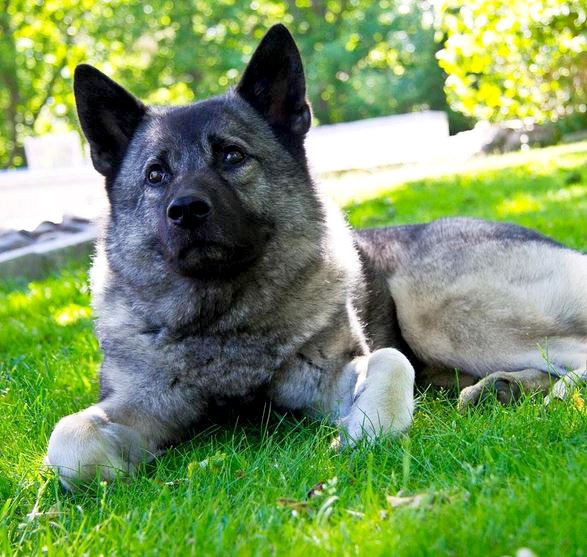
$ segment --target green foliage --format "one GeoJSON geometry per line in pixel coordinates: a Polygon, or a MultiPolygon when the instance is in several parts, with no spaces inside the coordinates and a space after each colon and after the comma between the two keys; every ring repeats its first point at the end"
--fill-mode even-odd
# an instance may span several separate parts
{"type": "MultiPolygon", "coordinates": [[[[121,0],[103,3],[93,0],[3,0],[0,4],[0,100],[0,167],[22,165],[24,161],[22,138],[33,133],[42,133],[48,130],[72,125],[75,121],[71,78],[75,65],[91,56],[98,60],[105,60],[113,38],[108,23],[108,15],[120,9],[121,0]]],[[[123,26],[116,34],[127,32],[123,26]]]]}
{"type": "Polygon", "coordinates": [[[441,66],[448,75],[446,89],[451,106],[477,119],[498,121],[516,118],[526,118],[539,123],[557,120],[576,113],[583,114],[587,112],[587,0],[445,0],[439,7],[441,15],[441,28],[445,36],[444,48],[437,55],[441,66]]]}
{"type": "Polygon", "coordinates": [[[75,65],[82,61],[94,64],[151,103],[183,103],[215,95],[234,85],[259,40],[271,24],[282,22],[289,26],[299,43],[308,71],[308,92],[318,122],[324,123],[344,121],[426,108],[443,109],[446,105],[442,84],[443,76],[436,62],[432,8],[427,0],[378,0],[319,1],[315,0],[224,0],[150,1],[122,0],[47,0],[0,0],[0,78],[8,87],[0,89],[0,167],[23,165],[22,138],[27,135],[76,125],[71,78],[75,65]]]}
{"type": "MultiPolygon", "coordinates": [[[[0,284],[0,555],[368,555],[377,556],[396,555],[513,555],[524,546],[539,555],[584,555],[587,486],[584,475],[587,464],[587,417],[584,404],[585,390],[567,402],[544,407],[541,396],[524,398],[516,407],[502,407],[493,400],[461,416],[453,400],[440,393],[421,394],[413,428],[405,438],[380,440],[373,446],[335,454],[328,447],[334,431],[326,424],[269,414],[262,420],[208,428],[191,441],[168,451],[131,480],[101,486],[73,495],[62,492],[52,474],[39,471],[50,430],[60,417],[92,403],[97,393],[96,375],[100,357],[91,322],[85,265],[77,264],[57,275],[33,284],[0,284]],[[399,492],[428,494],[418,508],[392,507],[385,497],[399,492]]],[[[587,246],[584,221],[587,184],[587,143],[485,160],[482,167],[455,176],[398,185],[351,207],[350,216],[355,225],[388,224],[424,220],[453,213],[504,219],[535,225],[558,240],[583,249],[587,246]],[[389,198],[397,210],[389,211],[389,198]]]]}
{"type": "Polygon", "coordinates": [[[429,0],[220,0],[216,1],[128,0],[0,0],[0,168],[24,165],[23,139],[28,135],[75,127],[76,121],[71,79],[75,65],[82,61],[94,64],[150,103],[186,103],[220,93],[236,82],[259,40],[270,25],[281,21],[290,27],[300,46],[308,72],[308,92],[318,123],[332,123],[429,108],[448,111],[452,132],[467,128],[475,119],[504,120],[521,117],[537,123],[560,120],[561,132],[583,129],[587,121],[587,0],[446,0],[435,4],[429,0]]]}

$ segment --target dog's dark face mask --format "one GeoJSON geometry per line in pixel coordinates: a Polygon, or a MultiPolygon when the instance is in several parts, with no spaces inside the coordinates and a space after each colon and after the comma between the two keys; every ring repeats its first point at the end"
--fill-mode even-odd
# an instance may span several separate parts
{"type": "Polygon", "coordinates": [[[81,126],[89,142],[94,166],[104,176],[111,205],[110,246],[126,262],[153,261],[185,276],[222,279],[233,276],[255,264],[263,255],[266,245],[279,230],[296,228],[296,219],[309,219],[316,211],[315,203],[309,202],[307,189],[309,181],[303,143],[311,121],[310,110],[305,97],[305,83],[300,55],[290,34],[283,26],[275,26],[265,36],[250,62],[236,91],[191,105],[172,108],[147,107],[106,76],[90,66],[80,65],[75,72],[75,95],[81,126]]]}

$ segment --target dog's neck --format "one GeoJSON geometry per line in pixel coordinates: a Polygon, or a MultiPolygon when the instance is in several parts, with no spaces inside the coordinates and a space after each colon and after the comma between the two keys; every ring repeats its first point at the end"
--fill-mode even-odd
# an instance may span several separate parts
{"type": "MultiPolygon", "coordinates": [[[[261,259],[257,264],[237,276],[225,279],[201,279],[182,276],[170,270],[157,281],[136,283],[135,276],[126,274],[124,269],[113,266],[107,257],[105,248],[99,247],[92,272],[92,288],[95,306],[99,321],[108,321],[111,313],[118,313],[122,308],[145,329],[167,329],[173,334],[225,334],[243,329],[271,327],[279,317],[280,309],[290,301],[284,298],[291,295],[292,284],[299,285],[299,295],[303,296],[308,284],[323,267],[321,260],[322,254],[318,244],[314,250],[303,253],[301,249],[309,243],[300,240],[298,247],[295,239],[288,239],[289,250],[283,250],[283,261],[261,259]],[[298,253],[295,263],[291,261],[290,249],[298,253]],[[284,265],[289,271],[288,276],[284,278],[282,271],[284,265]]],[[[321,280],[334,280],[325,275],[321,280]]]]}

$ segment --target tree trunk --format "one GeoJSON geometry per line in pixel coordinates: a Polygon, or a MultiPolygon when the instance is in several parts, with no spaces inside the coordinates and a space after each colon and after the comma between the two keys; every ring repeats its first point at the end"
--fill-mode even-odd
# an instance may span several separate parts
{"type": "Polygon", "coordinates": [[[24,150],[18,140],[19,106],[21,102],[21,98],[17,74],[16,59],[16,49],[13,32],[10,22],[10,17],[8,13],[8,1],[5,1],[0,9],[0,78],[5,85],[8,93],[8,101],[5,111],[6,125],[8,132],[8,149],[6,163],[8,167],[14,166],[16,158],[20,155],[24,158],[24,150]]]}

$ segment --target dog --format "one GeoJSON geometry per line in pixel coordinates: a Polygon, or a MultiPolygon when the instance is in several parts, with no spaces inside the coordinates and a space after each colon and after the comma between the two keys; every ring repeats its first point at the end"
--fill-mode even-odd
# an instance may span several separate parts
{"type": "Polygon", "coordinates": [[[413,421],[415,380],[444,386],[455,380],[470,385],[461,392],[461,406],[474,402],[492,385],[505,402],[524,389],[548,390],[553,377],[561,377],[550,396],[562,397],[574,381],[584,378],[587,355],[587,257],[535,232],[515,225],[458,218],[405,226],[351,232],[340,212],[319,193],[308,168],[303,142],[312,122],[301,58],[292,36],[283,25],[275,25],[264,36],[234,91],[186,106],[166,108],[148,107],[92,66],[77,66],[74,87],[80,124],[89,144],[94,168],[104,176],[110,209],[90,272],[97,333],[103,353],[99,402],[59,421],[50,437],[47,458],[65,487],[73,490],[98,475],[108,481],[120,473],[132,473],[139,464],[181,439],[214,408],[261,398],[282,409],[323,416],[340,425],[342,445],[405,431],[413,421]]]}

